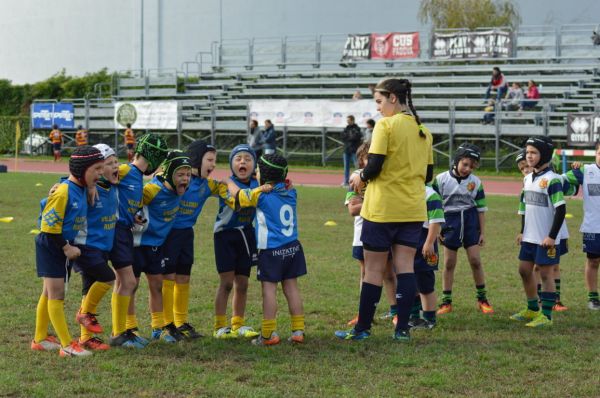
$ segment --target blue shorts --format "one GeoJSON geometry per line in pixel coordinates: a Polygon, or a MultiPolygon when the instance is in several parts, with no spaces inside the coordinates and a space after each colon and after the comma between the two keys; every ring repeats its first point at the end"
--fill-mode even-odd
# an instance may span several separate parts
{"type": "Polygon", "coordinates": [[[437,242],[434,242],[434,250],[436,254],[435,258],[431,258],[427,260],[423,257],[422,252],[423,246],[426,240],[428,232],[428,229],[422,228],[421,234],[414,260],[414,273],[420,273],[434,271],[438,270],[438,265],[439,259],[437,242]]]}
{"type": "Polygon", "coordinates": [[[143,272],[149,275],[162,275],[165,270],[161,247],[144,246],[134,247],[134,257],[133,268],[134,274],[138,279],[143,272]]]}
{"type": "Polygon", "coordinates": [[[61,151],[61,148],[62,144],[58,143],[54,143],[52,144],[53,150],[54,151],[61,151]]]}
{"type": "Polygon", "coordinates": [[[461,247],[468,248],[478,244],[480,235],[479,213],[475,207],[461,212],[449,212],[444,214],[445,220],[445,226],[443,230],[443,245],[449,249],[456,251],[461,247]]]}
{"type": "Polygon", "coordinates": [[[374,222],[364,219],[361,235],[361,239],[364,249],[372,251],[384,252],[389,250],[392,246],[397,244],[416,248],[418,245],[418,241],[423,222],[396,222],[384,223],[374,222]]]}
{"type": "Polygon", "coordinates": [[[592,233],[583,233],[583,252],[587,253],[587,258],[592,259],[600,258],[600,234],[592,233]]]}
{"type": "Polygon", "coordinates": [[[435,291],[435,274],[433,270],[429,270],[431,271],[421,272],[415,273],[416,280],[417,284],[417,289],[419,293],[424,294],[429,294],[435,291]]]}
{"type": "Polygon", "coordinates": [[[250,225],[242,229],[231,229],[218,232],[214,234],[214,246],[216,266],[218,273],[233,272],[237,275],[241,275],[250,276],[251,267],[256,265],[257,259],[257,245],[254,230],[250,225]]]}
{"type": "Polygon", "coordinates": [[[172,229],[164,242],[162,252],[165,264],[164,274],[171,274],[175,273],[183,275],[190,275],[191,268],[194,260],[194,231],[192,227],[188,228],[182,229],[172,229]]]}
{"type": "Polygon", "coordinates": [[[258,259],[258,263],[257,280],[277,283],[289,279],[293,279],[305,275],[307,271],[305,258],[302,246],[298,240],[292,242],[274,249],[259,250],[258,259]]]}
{"type": "MultiPolygon", "coordinates": [[[[108,264],[108,259],[109,253],[89,246],[82,245],[78,245],[82,254],[74,261],[73,268],[75,271],[81,273],[84,280],[91,281],[96,281],[108,283],[115,280],[115,274],[108,264]]],[[[84,285],[84,292],[86,290],[84,285]]]]}
{"type": "Polygon", "coordinates": [[[352,246],[352,257],[357,260],[364,261],[364,257],[363,248],[362,246],[352,246]]]}
{"type": "Polygon", "coordinates": [[[71,261],[67,262],[67,259],[62,249],[58,248],[50,241],[45,233],[40,233],[35,237],[36,260],[37,277],[60,278],[64,278],[68,275],[70,275],[71,267],[71,261]]]}
{"type": "Polygon", "coordinates": [[[539,266],[552,266],[560,263],[560,245],[549,248],[545,248],[540,245],[528,242],[521,242],[521,249],[518,258],[522,261],[531,262],[539,266]]]}
{"type": "Polygon", "coordinates": [[[563,256],[569,253],[568,245],[568,239],[561,239],[560,244],[560,255],[563,256]]]}
{"type": "Polygon", "coordinates": [[[133,253],[134,249],[133,242],[133,234],[130,227],[127,227],[121,224],[117,223],[115,228],[115,232],[113,246],[109,256],[110,261],[115,269],[121,269],[134,264],[134,257],[133,253]]]}

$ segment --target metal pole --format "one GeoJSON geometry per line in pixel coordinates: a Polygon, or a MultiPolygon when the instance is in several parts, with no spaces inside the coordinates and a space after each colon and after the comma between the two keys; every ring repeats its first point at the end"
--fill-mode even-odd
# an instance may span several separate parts
{"type": "Polygon", "coordinates": [[[144,64],[144,0],[140,0],[140,6],[141,10],[140,15],[140,22],[141,26],[140,31],[140,69],[143,76],[144,64]]]}
{"type": "Polygon", "coordinates": [[[221,44],[223,40],[223,0],[219,0],[219,40],[221,44]]]}
{"type": "Polygon", "coordinates": [[[501,110],[501,105],[502,101],[500,101],[495,104],[495,142],[495,164],[496,172],[499,172],[499,148],[500,144],[501,124],[502,113],[501,110]]]}
{"type": "Polygon", "coordinates": [[[323,127],[322,130],[321,145],[322,143],[322,166],[326,166],[326,142],[327,128],[323,127]]]}
{"type": "Polygon", "coordinates": [[[286,126],[284,126],[283,131],[283,153],[286,158],[287,156],[287,147],[288,131],[288,127],[286,126]]]}
{"type": "Polygon", "coordinates": [[[177,119],[177,148],[181,150],[182,138],[182,113],[181,109],[182,107],[181,102],[178,101],[177,112],[178,112],[177,119]]]}
{"type": "Polygon", "coordinates": [[[157,44],[158,60],[157,64],[159,69],[162,68],[162,51],[163,43],[162,39],[163,33],[163,23],[162,18],[163,0],[158,0],[157,6],[158,10],[158,37],[157,44]]]}
{"type": "Polygon", "coordinates": [[[449,107],[449,117],[450,121],[449,126],[449,139],[448,143],[449,149],[448,148],[449,153],[448,154],[449,164],[450,168],[452,165],[453,143],[454,136],[455,132],[455,105],[453,101],[451,101],[449,107]]]}
{"type": "Polygon", "coordinates": [[[211,145],[216,145],[216,115],[215,106],[214,102],[211,106],[211,145]]]}

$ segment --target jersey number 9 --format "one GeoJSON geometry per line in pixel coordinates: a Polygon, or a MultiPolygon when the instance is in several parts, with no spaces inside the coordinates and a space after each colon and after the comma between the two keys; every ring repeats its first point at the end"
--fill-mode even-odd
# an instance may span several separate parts
{"type": "Polygon", "coordinates": [[[283,226],[288,228],[282,228],[281,231],[284,236],[288,237],[292,236],[294,228],[294,215],[292,207],[289,205],[283,205],[280,210],[280,219],[283,226]]]}

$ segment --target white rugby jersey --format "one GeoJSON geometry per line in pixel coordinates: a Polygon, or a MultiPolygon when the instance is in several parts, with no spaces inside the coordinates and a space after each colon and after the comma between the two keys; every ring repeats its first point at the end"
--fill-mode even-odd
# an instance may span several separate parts
{"type": "Polygon", "coordinates": [[[579,231],[586,233],[600,233],[600,168],[597,164],[583,165],[580,169],[574,169],[567,172],[566,177],[569,182],[574,185],[581,185],[583,188],[583,199],[584,217],[579,231]]]}
{"type": "MultiPolygon", "coordinates": [[[[537,174],[535,180],[533,177],[535,173],[531,173],[524,178],[524,189],[519,209],[519,214],[525,215],[525,221],[522,241],[540,245],[544,239],[549,235],[554,220],[555,208],[565,204],[560,175],[548,168],[540,174],[537,174]]],[[[557,245],[560,243],[561,236],[559,232],[555,241],[557,245]]]]}
{"type": "Polygon", "coordinates": [[[471,174],[465,178],[460,178],[460,180],[453,176],[451,171],[447,171],[436,176],[433,182],[433,188],[441,195],[443,202],[444,213],[459,212],[476,207],[479,212],[486,212],[487,208],[484,190],[481,180],[473,174],[471,174]]]}

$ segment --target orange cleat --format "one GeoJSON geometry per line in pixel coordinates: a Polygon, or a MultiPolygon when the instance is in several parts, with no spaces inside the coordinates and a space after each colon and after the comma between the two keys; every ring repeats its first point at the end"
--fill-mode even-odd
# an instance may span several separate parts
{"type": "Polygon", "coordinates": [[[57,338],[49,335],[38,343],[35,342],[35,340],[32,340],[31,345],[31,349],[37,351],[45,351],[60,350],[61,346],[57,338]]]}
{"type": "Polygon", "coordinates": [[[92,352],[84,349],[77,341],[72,341],[70,345],[66,347],[62,347],[59,352],[60,357],[82,356],[87,356],[92,355],[92,352]]]}
{"type": "Polygon", "coordinates": [[[451,303],[442,303],[439,307],[436,313],[437,315],[441,315],[446,314],[452,312],[453,308],[451,303]]]}
{"type": "Polygon", "coordinates": [[[495,312],[494,311],[492,307],[487,300],[478,300],[478,307],[481,312],[485,314],[492,314],[495,312]]]}
{"type": "Polygon", "coordinates": [[[101,325],[97,322],[96,314],[88,313],[81,313],[79,310],[76,316],[76,321],[83,326],[90,332],[96,334],[102,333],[103,329],[101,325]]]}
{"type": "Polygon", "coordinates": [[[357,314],[354,318],[347,322],[347,325],[350,326],[355,326],[357,324],[359,316],[357,314]]]}
{"type": "Polygon", "coordinates": [[[110,349],[110,346],[102,341],[101,339],[96,337],[93,337],[83,342],[79,339],[79,345],[86,349],[90,350],[91,351],[105,351],[110,349]]]}
{"type": "Polygon", "coordinates": [[[568,310],[568,307],[564,306],[561,301],[556,301],[555,305],[553,306],[552,310],[556,312],[563,312],[568,310]]]}

